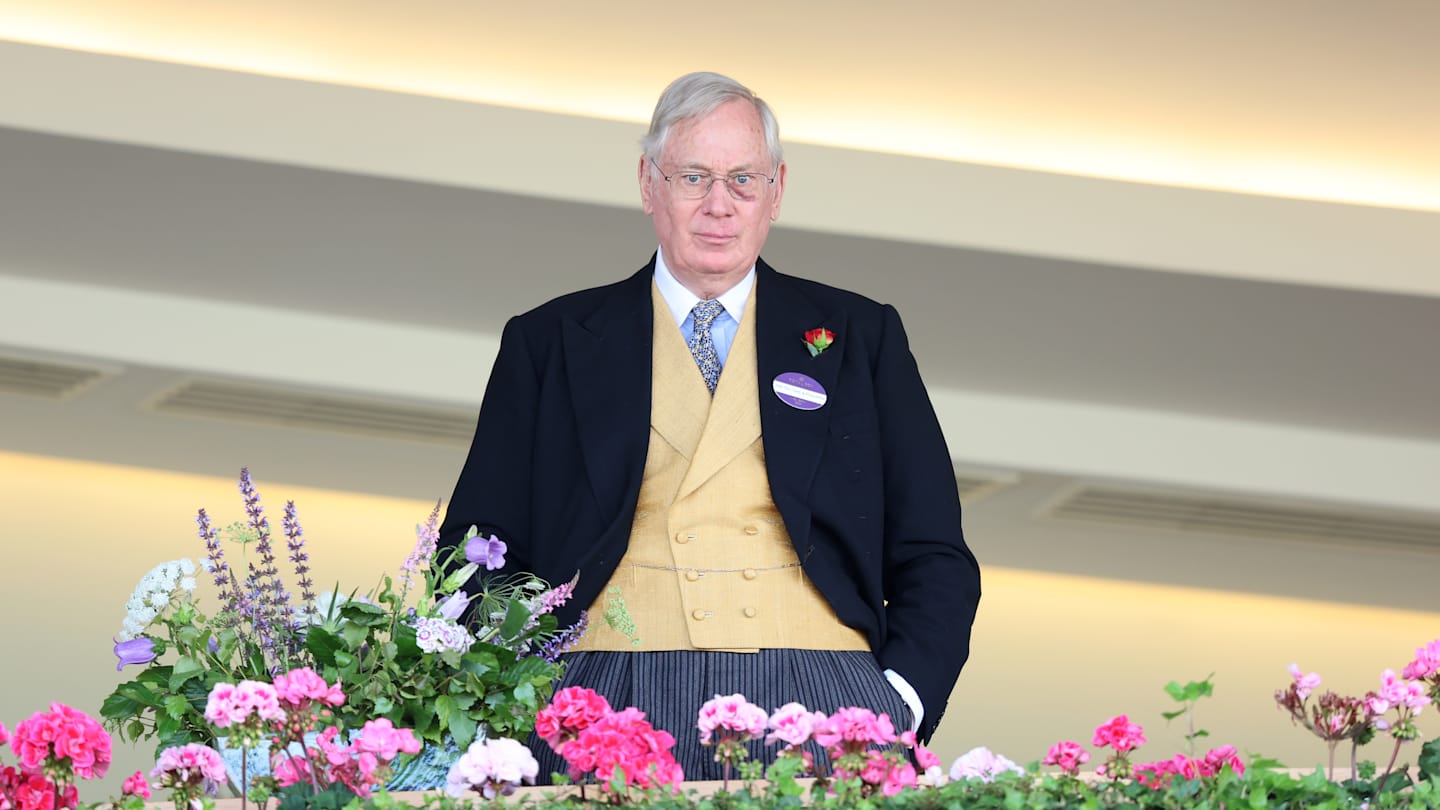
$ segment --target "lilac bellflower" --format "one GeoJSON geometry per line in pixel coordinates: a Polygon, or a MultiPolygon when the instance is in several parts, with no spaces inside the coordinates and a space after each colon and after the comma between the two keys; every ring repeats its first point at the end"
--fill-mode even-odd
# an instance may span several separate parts
{"type": "Polygon", "coordinates": [[[464,591],[456,591],[436,605],[436,616],[453,622],[459,619],[468,605],[470,598],[464,591]]]}
{"type": "Polygon", "coordinates": [[[117,667],[117,672],[122,670],[125,665],[132,664],[142,665],[154,661],[156,657],[153,641],[145,637],[140,637],[131,640],[114,642],[114,653],[119,660],[117,667]]]}
{"type": "Polygon", "coordinates": [[[505,542],[492,534],[487,538],[477,535],[466,542],[465,554],[468,561],[480,565],[491,571],[502,568],[505,563],[505,554],[508,548],[505,542]]]}

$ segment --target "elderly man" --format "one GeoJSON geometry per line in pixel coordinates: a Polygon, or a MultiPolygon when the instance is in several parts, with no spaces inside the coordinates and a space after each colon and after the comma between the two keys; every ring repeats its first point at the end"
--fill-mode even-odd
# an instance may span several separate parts
{"type": "Polygon", "coordinates": [[[791,700],[826,713],[845,705],[867,706],[929,738],[964,662],[980,593],[978,567],[964,540],[951,460],[896,311],[858,295],[778,273],[758,257],[785,192],[786,174],[775,119],[765,102],[726,76],[698,72],[672,82],[659,99],[638,166],[641,199],[654,224],[660,248],[642,269],[626,280],[558,298],[507,323],[479,417],[473,445],[451,502],[441,537],[453,546],[472,523],[509,543],[508,569],[532,571],[554,583],[581,575],[562,622],[589,608],[589,629],[571,654],[564,684],[595,687],[617,707],[635,705],[678,739],[676,754],[689,778],[718,778],[717,767],[692,730],[702,701],[738,691],[770,711],[791,700]]]}

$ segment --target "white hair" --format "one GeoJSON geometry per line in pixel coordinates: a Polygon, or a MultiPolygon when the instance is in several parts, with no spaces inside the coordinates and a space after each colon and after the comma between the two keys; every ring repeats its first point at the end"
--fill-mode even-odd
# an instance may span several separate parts
{"type": "Polygon", "coordinates": [[[641,142],[644,156],[658,164],[670,131],[678,122],[707,115],[730,101],[743,100],[753,105],[760,117],[766,147],[773,168],[783,160],[783,152],[779,138],[778,124],[769,106],[749,89],[727,76],[710,72],[694,72],[676,79],[665,89],[656,105],[648,132],[641,142]]]}

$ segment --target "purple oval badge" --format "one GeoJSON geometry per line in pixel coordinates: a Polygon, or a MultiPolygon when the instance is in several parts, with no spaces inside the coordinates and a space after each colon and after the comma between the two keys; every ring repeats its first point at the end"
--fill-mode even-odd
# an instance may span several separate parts
{"type": "Polygon", "coordinates": [[[779,399],[794,408],[809,411],[822,407],[827,402],[827,395],[823,387],[814,379],[804,374],[796,372],[787,372],[779,375],[772,381],[772,388],[779,399]]]}

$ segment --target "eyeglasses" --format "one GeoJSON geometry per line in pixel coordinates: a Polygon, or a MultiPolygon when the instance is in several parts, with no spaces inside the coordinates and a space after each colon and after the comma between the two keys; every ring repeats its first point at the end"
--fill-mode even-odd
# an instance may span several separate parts
{"type": "Polygon", "coordinates": [[[774,184],[776,177],[754,172],[744,172],[728,175],[715,175],[708,172],[688,170],[677,172],[673,175],[667,175],[652,158],[652,164],[676,195],[684,199],[701,199],[707,196],[714,182],[720,179],[734,199],[747,202],[756,200],[767,186],[774,184]]]}

